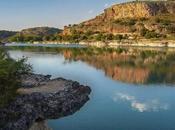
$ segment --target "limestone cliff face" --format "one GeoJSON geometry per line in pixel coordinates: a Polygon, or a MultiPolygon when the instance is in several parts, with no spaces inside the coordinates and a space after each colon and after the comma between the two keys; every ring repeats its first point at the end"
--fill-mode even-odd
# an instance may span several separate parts
{"type": "MultiPolygon", "coordinates": [[[[151,1],[153,2],[147,1],[148,2],[144,1],[140,2],[131,2],[120,4],[114,5],[111,7],[104,10],[104,13],[103,13],[99,15],[95,18],[84,22],[78,25],[75,25],[71,27],[65,27],[63,34],[67,35],[71,34],[71,30],[76,30],[80,32],[84,32],[89,31],[95,32],[114,33],[112,34],[121,33],[130,33],[138,28],[139,28],[141,22],[143,25],[143,26],[147,24],[148,23],[152,23],[150,22],[154,20],[147,21],[147,23],[144,22],[139,19],[143,19],[141,18],[149,19],[153,19],[153,17],[167,15],[173,17],[175,16],[175,1],[151,1]],[[127,20],[129,19],[135,19],[137,20],[135,24],[133,25],[126,25],[128,21],[127,20]],[[125,19],[126,20],[124,24],[114,22],[121,19],[125,19]]],[[[174,22],[173,20],[172,25],[174,22]]]]}
{"type": "Polygon", "coordinates": [[[104,13],[96,17],[96,18],[89,21],[85,22],[86,26],[88,24],[92,24],[94,22],[99,23],[97,22],[105,21],[121,19],[126,18],[148,18],[152,16],[160,15],[165,14],[175,14],[175,2],[169,2],[164,1],[160,2],[132,2],[128,3],[120,4],[115,5],[107,9],[105,9],[104,13]]]}

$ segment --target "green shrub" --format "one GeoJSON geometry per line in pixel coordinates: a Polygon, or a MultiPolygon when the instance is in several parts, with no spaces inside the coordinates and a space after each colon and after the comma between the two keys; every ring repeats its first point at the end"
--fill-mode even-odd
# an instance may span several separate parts
{"type": "Polygon", "coordinates": [[[158,38],[159,37],[157,33],[152,31],[147,31],[145,35],[145,38],[149,39],[152,38],[158,38]]]}
{"type": "Polygon", "coordinates": [[[143,22],[144,21],[148,20],[148,18],[143,17],[139,19],[139,20],[143,22]]]}
{"type": "Polygon", "coordinates": [[[155,18],[155,22],[158,23],[162,22],[161,21],[161,19],[159,18],[155,18]]]}
{"type": "Polygon", "coordinates": [[[123,39],[123,35],[115,35],[114,39],[117,40],[122,40],[123,39]]]}
{"type": "Polygon", "coordinates": [[[135,25],[136,24],[136,20],[134,19],[128,19],[130,20],[125,20],[120,23],[121,25],[130,26],[135,25]]]}
{"type": "Polygon", "coordinates": [[[166,26],[170,25],[171,23],[171,21],[166,19],[162,19],[157,17],[156,19],[155,17],[155,22],[158,23],[160,23],[166,26]]]}
{"type": "Polygon", "coordinates": [[[135,25],[137,20],[135,19],[117,19],[119,20],[115,20],[114,23],[117,24],[128,26],[130,26],[135,25]]]}
{"type": "Polygon", "coordinates": [[[171,21],[169,20],[162,20],[161,23],[165,26],[167,26],[171,24],[171,21]]]}
{"type": "Polygon", "coordinates": [[[114,35],[112,34],[107,34],[106,36],[106,40],[113,40],[114,39],[114,35]]]}
{"type": "Polygon", "coordinates": [[[21,79],[21,74],[27,73],[31,71],[31,66],[25,63],[26,59],[24,59],[24,58],[17,61],[14,60],[9,57],[9,56],[3,48],[0,48],[0,107],[2,107],[6,105],[11,101],[14,99],[17,94],[17,90],[21,85],[20,77],[21,79]]]}
{"type": "Polygon", "coordinates": [[[142,30],[141,28],[140,34],[141,36],[145,36],[148,30],[144,28],[142,30]]]}

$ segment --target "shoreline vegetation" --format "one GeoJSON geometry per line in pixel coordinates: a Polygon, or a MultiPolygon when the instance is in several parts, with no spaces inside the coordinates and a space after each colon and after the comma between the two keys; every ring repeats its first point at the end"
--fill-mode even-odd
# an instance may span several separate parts
{"type": "Polygon", "coordinates": [[[0,108],[5,106],[9,104],[9,102],[13,101],[16,96],[19,94],[17,94],[17,90],[20,86],[21,88],[21,80],[19,80],[21,75],[23,74],[27,74],[27,73],[31,72],[31,66],[25,63],[26,61],[26,59],[24,58],[21,59],[16,61],[11,58],[5,49],[6,48],[0,47],[0,92],[1,90],[0,99],[0,108]]]}

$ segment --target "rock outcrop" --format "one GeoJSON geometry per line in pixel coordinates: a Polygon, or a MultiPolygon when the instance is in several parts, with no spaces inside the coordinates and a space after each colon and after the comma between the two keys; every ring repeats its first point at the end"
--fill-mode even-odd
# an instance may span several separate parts
{"type": "Polygon", "coordinates": [[[124,34],[139,33],[141,29],[145,28],[149,30],[150,31],[154,31],[161,34],[163,33],[165,34],[172,33],[175,28],[174,22],[175,22],[175,10],[175,2],[173,1],[138,1],[140,2],[133,1],[135,2],[130,2],[119,4],[114,5],[109,8],[105,9],[103,13],[97,16],[93,19],[80,23],[80,24],[69,27],[66,26],[63,32],[63,35],[71,35],[75,30],[78,32],[82,33],[91,32],[96,33],[98,32],[103,33],[120,34],[124,34]],[[154,20],[159,16],[162,21],[154,20]],[[149,28],[152,27],[151,29],[149,28]]]}
{"type": "Polygon", "coordinates": [[[17,91],[21,94],[17,97],[15,101],[11,103],[8,107],[2,109],[1,107],[0,112],[0,126],[1,126],[0,130],[27,130],[37,121],[45,120],[50,119],[56,119],[73,114],[74,113],[82,107],[89,99],[89,95],[91,91],[89,87],[81,85],[77,82],[60,78],[50,80],[49,76],[36,75],[30,74],[28,78],[25,74],[23,81],[25,81],[23,85],[25,86],[17,91]],[[26,84],[27,86],[24,85],[26,84]]]}
{"type": "MultiPolygon", "coordinates": [[[[167,14],[174,14],[175,12],[175,2],[160,1],[154,2],[148,2],[144,1],[142,2],[131,2],[120,4],[114,5],[111,7],[107,9],[105,9],[104,13],[99,16],[97,16],[97,19],[104,21],[113,20],[128,18],[147,18],[158,15],[167,14]]],[[[87,24],[92,21],[94,20],[90,20],[90,21],[84,23],[87,24]]]]}

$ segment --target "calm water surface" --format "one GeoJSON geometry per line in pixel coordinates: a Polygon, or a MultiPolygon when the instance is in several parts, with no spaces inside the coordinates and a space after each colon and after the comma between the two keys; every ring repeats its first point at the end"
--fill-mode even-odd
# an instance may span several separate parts
{"type": "Polygon", "coordinates": [[[115,53],[111,52],[111,51],[105,54],[89,54],[89,52],[77,53],[70,50],[54,51],[42,49],[35,50],[20,48],[22,49],[9,50],[11,56],[16,59],[23,57],[23,56],[28,57],[28,61],[33,67],[35,73],[46,74],[52,75],[52,78],[61,77],[78,81],[82,84],[90,86],[92,89],[91,99],[82,109],[73,115],[61,119],[48,121],[48,126],[54,130],[175,130],[175,93],[174,80],[175,82],[174,72],[175,68],[173,60],[166,62],[170,62],[171,66],[166,67],[166,64],[160,65],[155,67],[151,64],[152,66],[146,64],[146,59],[144,62],[145,66],[140,65],[126,64],[120,64],[116,61],[121,58],[115,53]]]}

